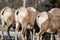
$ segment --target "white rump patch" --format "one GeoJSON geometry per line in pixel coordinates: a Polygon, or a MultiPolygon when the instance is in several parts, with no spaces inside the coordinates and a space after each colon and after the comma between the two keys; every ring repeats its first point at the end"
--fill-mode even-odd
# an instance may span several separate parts
{"type": "Polygon", "coordinates": [[[48,15],[47,12],[42,12],[42,13],[38,14],[38,16],[37,16],[37,24],[38,24],[38,26],[41,28],[41,24],[43,24],[48,19],[48,15]],[[39,16],[40,15],[40,16],[39,16]],[[39,17],[38,16],[39,16],[39,17]]]}
{"type": "Polygon", "coordinates": [[[12,9],[8,8],[4,11],[4,15],[0,15],[2,16],[0,17],[4,19],[4,21],[8,21],[7,20],[11,15],[11,10],[12,9]]]}
{"type": "Polygon", "coordinates": [[[27,14],[27,9],[25,8],[21,8],[19,11],[19,12],[17,16],[15,12],[15,20],[21,23],[22,23],[23,19],[27,16],[28,12],[27,14]]]}

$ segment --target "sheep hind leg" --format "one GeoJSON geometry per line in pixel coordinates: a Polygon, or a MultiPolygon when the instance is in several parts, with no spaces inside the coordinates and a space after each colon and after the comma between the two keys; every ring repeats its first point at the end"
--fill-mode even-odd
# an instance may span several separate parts
{"type": "Polygon", "coordinates": [[[42,40],[42,35],[39,34],[39,40],[42,40]]]}
{"type": "Polygon", "coordinates": [[[27,29],[27,24],[28,24],[25,20],[22,24],[22,40],[27,40],[26,37],[26,35],[24,35],[27,29]]]}
{"type": "Polygon", "coordinates": [[[53,37],[53,33],[51,33],[51,39],[49,40],[54,40],[53,37]]]}
{"type": "Polygon", "coordinates": [[[39,33],[39,40],[42,40],[42,36],[44,33],[44,31],[45,33],[47,29],[41,29],[39,33]]]}
{"type": "Polygon", "coordinates": [[[7,34],[9,39],[11,39],[11,37],[9,33],[9,31],[11,27],[11,25],[7,26],[7,34]]]}
{"type": "Polygon", "coordinates": [[[4,33],[4,22],[2,22],[2,31],[1,40],[5,40],[3,39],[4,33]]]}
{"type": "Polygon", "coordinates": [[[33,29],[33,40],[35,39],[35,29],[33,29]]]}
{"type": "Polygon", "coordinates": [[[31,40],[33,40],[32,30],[31,32],[30,30],[31,40]]]}
{"type": "Polygon", "coordinates": [[[15,40],[18,40],[18,32],[19,26],[17,25],[19,25],[16,21],[16,27],[15,32],[16,32],[15,36],[15,40]]]}
{"type": "Polygon", "coordinates": [[[24,35],[25,34],[21,33],[22,40],[25,40],[24,35]]]}
{"type": "Polygon", "coordinates": [[[25,35],[26,31],[25,33],[26,29],[27,28],[23,28],[22,35],[22,40],[27,40],[26,33],[25,35]]]}

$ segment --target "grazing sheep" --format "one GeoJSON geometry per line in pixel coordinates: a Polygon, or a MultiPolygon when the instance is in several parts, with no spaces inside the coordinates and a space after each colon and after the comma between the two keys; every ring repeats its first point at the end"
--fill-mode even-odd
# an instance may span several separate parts
{"type": "Polygon", "coordinates": [[[51,11],[45,12],[42,14],[41,13],[39,17],[38,15],[37,21],[38,19],[37,24],[39,25],[40,29],[39,36],[39,40],[43,40],[41,38],[42,34],[46,32],[50,32],[51,34],[51,40],[54,40],[52,39],[53,37],[53,33],[57,31],[58,35],[60,35],[59,32],[60,34],[59,30],[60,32],[60,9],[56,8],[52,8],[54,9],[49,10],[51,11]],[[46,15],[45,16],[45,14],[46,14],[46,15]]]}
{"type": "Polygon", "coordinates": [[[7,26],[6,29],[8,33],[9,36],[9,29],[11,26],[12,24],[13,26],[14,21],[15,17],[14,19],[15,15],[14,17],[15,11],[16,10],[8,7],[6,7],[1,10],[1,15],[2,27],[2,35],[1,39],[3,40],[3,36],[4,32],[3,34],[4,30],[4,26],[6,25],[7,26]]]}
{"type": "Polygon", "coordinates": [[[18,29],[19,27],[18,28],[19,22],[21,24],[22,28],[21,35],[22,33],[22,40],[25,40],[24,35],[26,31],[28,25],[29,23],[30,27],[32,27],[34,30],[34,24],[37,14],[37,13],[24,7],[22,7],[18,8],[15,12],[15,18],[16,24],[16,28],[15,32],[16,32],[15,38],[16,38],[15,40],[17,40],[17,36],[18,29]]]}

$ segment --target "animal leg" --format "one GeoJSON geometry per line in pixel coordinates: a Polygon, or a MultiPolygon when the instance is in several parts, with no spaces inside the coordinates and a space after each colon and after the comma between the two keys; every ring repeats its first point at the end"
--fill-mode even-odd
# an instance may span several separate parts
{"type": "Polygon", "coordinates": [[[31,31],[30,30],[31,40],[33,40],[33,36],[31,31]]]}
{"type": "Polygon", "coordinates": [[[46,33],[47,28],[41,28],[39,34],[39,40],[42,40],[42,36],[44,33],[45,31],[46,33]]]}
{"type": "Polygon", "coordinates": [[[49,40],[53,40],[53,33],[51,33],[51,39],[49,40]]]}
{"type": "Polygon", "coordinates": [[[39,40],[42,40],[42,34],[39,35],[39,40]]]}
{"type": "Polygon", "coordinates": [[[15,32],[16,32],[15,36],[15,40],[18,40],[18,27],[19,29],[18,25],[19,25],[17,21],[16,23],[16,27],[15,32]]]}
{"type": "Polygon", "coordinates": [[[4,32],[4,22],[2,20],[2,31],[1,40],[3,40],[4,32]]]}
{"type": "Polygon", "coordinates": [[[24,37],[25,31],[26,33],[27,25],[28,23],[25,21],[22,23],[22,40],[26,40],[26,34],[24,37]]]}
{"type": "Polygon", "coordinates": [[[21,37],[22,35],[22,40],[25,40],[24,34],[22,30],[21,37]]]}
{"type": "Polygon", "coordinates": [[[33,40],[34,40],[35,36],[35,29],[33,29],[33,40]]]}
{"type": "Polygon", "coordinates": [[[39,40],[39,35],[37,35],[37,40],[39,40]]]}
{"type": "Polygon", "coordinates": [[[12,38],[11,37],[9,33],[9,31],[11,27],[11,25],[8,25],[6,31],[7,29],[7,31],[8,38],[12,38]]]}
{"type": "Polygon", "coordinates": [[[24,30],[26,28],[23,28],[22,30],[21,37],[22,35],[22,40],[26,40],[25,36],[26,37],[24,30]]]}

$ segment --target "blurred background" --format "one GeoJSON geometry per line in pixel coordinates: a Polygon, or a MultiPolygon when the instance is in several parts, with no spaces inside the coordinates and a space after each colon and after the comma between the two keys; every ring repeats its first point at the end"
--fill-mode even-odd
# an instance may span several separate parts
{"type": "Polygon", "coordinates": [[[56,7],[60,8],[60,0],[0,0],[0,10],[4,7],[8,6],[13,8],[17,8],[23,6],[25,1],[25,6],[27,7],[31,6],[35,8],[40,11],[47,11],[51,9],[52,8],[56,7]]]}

